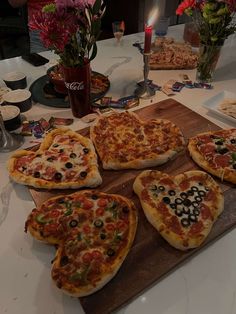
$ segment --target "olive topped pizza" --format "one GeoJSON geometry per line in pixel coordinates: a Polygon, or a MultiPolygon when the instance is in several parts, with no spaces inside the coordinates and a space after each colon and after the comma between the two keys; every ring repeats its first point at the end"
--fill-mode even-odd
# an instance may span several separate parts
{"type": "Polygon", "coordinates": [[[185,144],[183,136],[179,128],[173,123],[167,120],[161,119],[153,119],[146,122],[140,120],[137,114],[130,112],[115,113],[105,116],[98,117],[94,124],[90,129],[90,137],[94,144],[102,163],[104,169],[137,169],[159,165],[163,164],[172,158],[183,149],[185,144]]]}
{"type": "Polygon", "coordinates": [[[137,212],[132,202],[124,197],[119,195],[102,193],[95,190],[84,190],[65,196],[61,195],[50,199],[46,201],[38,208],[34,209],[26,221],[26,228],[31,234],[35,238],[50,244],[57,244],[58,248],[56,254],[52,267],[52,278],[58,287],[70,295],[79,297],[91,294],[104,286],[116,273],[123,262],[129,251],[135,236],[137,224],[137,212]]]}
{"type": "Polygon", "coordinates": [[[224,130],[212,131],[203,133],[189,139],[188,149],[194,161],[201,167],[210,173],[222,179],[236,184],[236,129],[222,129],[224,130]]]}
{"type": "Polygon", "coordinates": [[[47,134],[37,151],[25,150],[19,150],[12,155],[8,162],[8,168],[10,176],[13,180],[19,183],[32,186],[39,188],[48,188],[52,189],[56,188],[61,189],[70,188],[91,187],[95,187],[101,184],[102,180],[98,170],[97,157],[92,142],[88,139],[79,134],[68,129],[60,128],[62,129],[56,129],[47,134]]]}
{"type": "Polygon", "coordinates": [[[177,249],[184,250],[197,247],[205,240],[217,218],[223,210],[223,194],[216,182],[207,173],[200,171],[189,171],[175,176],[169,176],[168,174],[153,170],[146,170],[139,175],[135,180],[134,185],[134,191],[138,196],[145,214],[148,220],[159,232],[168,243],[177,249]]]}

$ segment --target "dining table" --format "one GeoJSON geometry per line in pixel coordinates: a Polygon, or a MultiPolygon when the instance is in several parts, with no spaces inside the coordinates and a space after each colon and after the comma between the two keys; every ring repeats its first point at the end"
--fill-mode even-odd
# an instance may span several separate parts
{"type": "MultiPolygon", "coordinates": [[[[83,314],[84,310],[77,298],[72,297],[65,294],[55,287],[51,279],[51,264],[55,251],[49,246],[35,240],[28,234],[24,232],[26,218],[35,206],[34,201],[28,187],[14,182],[10,179],[6,165],[12,152],[0,152],[0,314],[83,314]]],[[[236,314],[236,229],[232,228],[222,235],[172,269],[158,280],[131,299],[115,311],[120,314],[223,314],[236,314]]],[[[221,128],[231,128],[236,127],[236,122],[209,109],[206,105],[224,93],[236,94],[236,35],[231,35],[225,42],[218,61],[211,89],[201,88],[184,88],[170,96],[158,90],[153,97],[146,99],[140,99],[138,106],[128,110],[134,111],[140,108],[144,108],[170,98],[176,101],[221,128]]],[[[91,62],[92,70],[107,76],[110,82],[110,87],[106,95],[116,100],[122,97],[133,95],[139,81],[143,81],[143,56],[133,43],[144,43],[144,32],[123,36],[118,45],[114,38],[97,41],[98,51],[96,58],[91,62]]],[[[47,69],[57,62],[58,57],[52,51],[45,51],[40,54],[50,60],[47,64],[36,67],[23,60],[21,56],[0,61],[0,87],[6,86],[2,79],[4,74],[13,71],[23,72],[27,78],[27,90],[39,78],[46,74],[47,69]]],[[[92,122],[87,123],[80,119],[73,117],[70,108],[53,107],[37,102],[33,102],[32,108],[23,114],[24,118],[37,121],[41,118],[48,120],[52,117],[71,118],[75,119],[70,129],[77,131],[89,126],[92,122]]],[[[182,70],[149,70],[149,77],[157,86],[162,86],[171,79],[179,81],[182,74],[186,74],[194,83],[196,75],[196,69],[182,70]]],[[[184,25],[175,25],[168,28],[167,37],[171,37],[182,42],[184,25]]],[[[19,149],[27,148],[40,143],[41,139],[30,136],[25,138],[24,143],[19,149]]],[[[114,297],[112,290],[107,295],[107,300],[114,297]]],[[[155,39],[154,31],[151,39],[155,39]]]]}

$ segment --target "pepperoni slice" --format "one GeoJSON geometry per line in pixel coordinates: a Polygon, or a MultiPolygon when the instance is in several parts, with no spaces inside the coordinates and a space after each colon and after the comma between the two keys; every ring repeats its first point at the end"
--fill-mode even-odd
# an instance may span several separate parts
{"type": "Polygon", "coordinates": [[[102,253],[98,250],[94,250],[92,253],[92,257],[97,260],[102,260],[103,258],[103,257],[102,253]]]}
{"type": "Polygon", "coordinates": [[[96,209],[96,215],[99,216],[103,216],[103,215],[105,211],[103,210],[105,209],[100,207],[96,209]]]}
{"type": "Polygon", "coordinates": [[[26,165],[33,160],[34,156],[35,155],[27,155],[29,156],[24,156],[18,159],[17,158],[16,164],[16,168],[19,168],[26,165]]]}
{"type": "Polygon", "coordinates": [[[44,217],[56,218],[60,216],[61,214],[61,212],[57,210],[50,210],[50,212],[48,212],[48,214],[44,217]]]}
{"type": "Polygon", "coordinates": [[[204,155],[213,155],[215,152],[215,146],[211,144],[207,145],[208,144],[204,145],[203,145],[199,147],[200,152],[204,155]]]}
{"type": "Polygon", "coordinates": [[[228,167],[230,164],[231,159],[230,155],[216,155],[214,159],[214,162],[217,167],[221,168],[228,167]]]}
{"type": "Polygon", "coordinates": [[[83,230],[85,234],[89,234],[91,231],[91,227],[88,225],[84,225],[83,228],[83,230]]]}
{"type": "Polygon", "coordinates": [[[99,207],[104,207],[108,204],[108,200],[103,198],[99,198],[101,199],[98,199],[97,203],[99,207]]]}
{"type": "Polygon", "coordinates": [[[110,223],[106,224],[106,229],[109,231],[114,231],[115,229],[115,225],[113,223],[110,223]]]}
{"type": "Polygon", "coordinates": [[[84,199],[82,206],[84,209],[91,209],[93,207],[94,203],[91,201],[87,199],[84,199]]]}
{"type": "Polygon", "coordinates": [[[86,252],[82,257],[82,261],[86,264],[90,264],[93,258],[92,254],[90,252],[86,252]]]}

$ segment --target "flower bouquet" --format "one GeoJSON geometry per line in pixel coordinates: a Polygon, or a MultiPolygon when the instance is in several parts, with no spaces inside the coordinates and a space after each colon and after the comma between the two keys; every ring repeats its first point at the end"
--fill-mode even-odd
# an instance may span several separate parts
{"type": "Polygon", "coordinates": [[[33,30],[38,30],[40,34],[40,38],[45,47],[55,52],[59,57],[59,62],[63,69],[64,74],[65,84],[68,90],[69,100],[74,116],[80,117],[90,112],[90,61],[96,57],[97,51],[97,47],[96,42],[101,32],[101,20],[105,11],[105,7],[102,0],[55,0],[54,2],[46,5],[38,12],[34,15],[29,23],[29,27],[33,30]]]}
{"type": "Polygon", "coordinates": [[[181,2],[176,11],[176,15],[181,15],[184,13],[192,17],[193,20],[199,33],[200,41],[200,45],[199,58],[197,70],[197,79],[201,82],[211,82],[213,75],[220,53],[221,47],[223,46],[225,39],[236,31],[236,26],[233,19],[236,9],[236,0],[185,0],[181,2]]]}

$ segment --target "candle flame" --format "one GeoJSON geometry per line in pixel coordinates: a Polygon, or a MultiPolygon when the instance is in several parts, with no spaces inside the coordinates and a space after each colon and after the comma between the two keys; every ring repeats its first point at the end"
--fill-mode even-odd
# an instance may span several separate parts
{"type": "Polygon", "coordinates": [[[148,21],[147,22],[147,26],[152,26],[155,22],[157,18],[158,14],[158,8],[154,8],[156,9],[153,9],[149,15],[148,21]]]}

